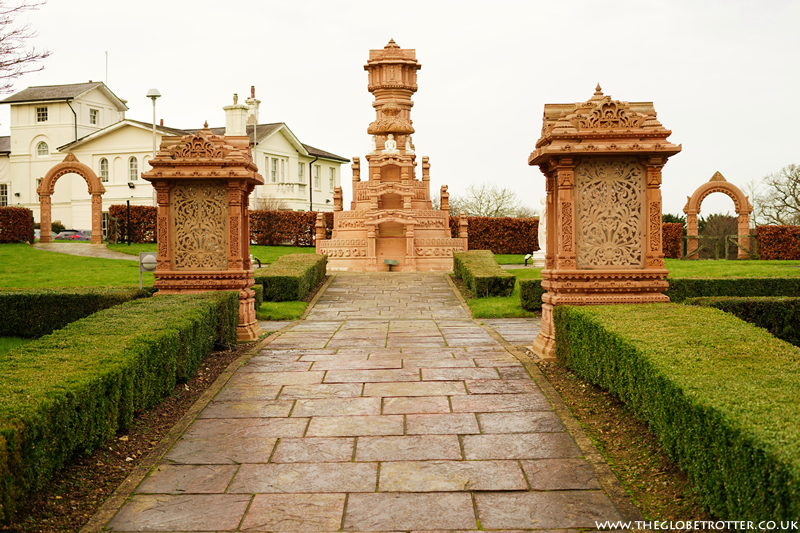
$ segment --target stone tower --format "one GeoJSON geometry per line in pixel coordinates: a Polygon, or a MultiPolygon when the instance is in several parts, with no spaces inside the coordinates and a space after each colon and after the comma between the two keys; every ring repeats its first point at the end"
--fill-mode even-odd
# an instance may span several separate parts
{"type": "Polygon", "coordinates": [[[341,191],[338,187],[334,195],[334,225],[331,239],[317,239],[317,253],[328,254],[328,269],[336,271],[380,271],[384,270],[413,271],[451,271],[453,251],[466,250],[466,231],[456,239],[451,238],[445,185],[443,189],[442,210],[433,210],[430,198],[429,157],[422,157],[422,178],[418,179],[416,173],[416,157],[411,136],[414,132],[410,114],[413,104],[411,97],[417,90],[416,73],[420,68],[414,49],[401,49],[392,39],[382,50],[371,50],[365,69],[369,75],[368,89],[375,97],[376,120],[369,125],[367,132],[372,136],[370,150],[367,154],[367,181],[361,181],[361,164],[358,157],[353,158],[353,198],[350,211],[344,211],[341,191]]]}

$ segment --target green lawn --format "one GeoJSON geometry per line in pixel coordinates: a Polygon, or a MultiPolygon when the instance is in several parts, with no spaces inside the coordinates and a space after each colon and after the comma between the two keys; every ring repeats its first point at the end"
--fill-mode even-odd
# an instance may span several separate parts
{"type": "Polygon", "coordinates": [[[30,341],[32,339],[28,339],[13,337],[0,337],[0,356],[2,356],[14,349],[30,341]]]}
{"type": "Polygon", "coordinates": [[[670,278],[684,278],[688,277],[711,278],[746,277],[800,277],[800,261],[764,260],[689,260],[665,259],[670,278]]]}
{"type": "Polygon", "coordinates": [[[258,310],[256,310],[256,315],[259,320],[298,320],[307,307],[309,303],[300,301],[286,301],[284,302],[264,302],[258,310]]]}
{"type": "MultiPolygon", "coordinates": [[[[513,318],[538,316],[538,314],[524,310],[521,306],[519,294],[519,283],[516,282],[512,295],[505,297],[494,297],[478,298],[472,299],[467,302],[475,318],[513,318]]],[[[531,268],[524,269],[514,269],[510,271],[519,279],[539,279],[541,276],[541,268],[531,268]]]]}
{"type": "MultiPolygon", "coordinates": [[[[138,285],[139,275],[138,263],[133,261],[94,258],[70,255],[33,249],[28,244],[1,244],[0,249],[0,288],[64,287],[69,286],[105,286],[138,285]]],[[[154,279],[152,273],[143,273],[143,285],[152,287],[154,279]]]]}
{"type": "MultiPolygon", "coordinates": [[[[262,264],[269,264],[273,262],[282,255],[304,253],[316,254],[316,249],[312,247],[271,246],[270,246],[250,245],[250,254],[259,259],[262,264]]],[[[130,246],[126,244],[107,244],[108,249],[119,252],[137,256],[141,252],[154,252],[158,249],[156,244],[131,244],[130,246]]]]}

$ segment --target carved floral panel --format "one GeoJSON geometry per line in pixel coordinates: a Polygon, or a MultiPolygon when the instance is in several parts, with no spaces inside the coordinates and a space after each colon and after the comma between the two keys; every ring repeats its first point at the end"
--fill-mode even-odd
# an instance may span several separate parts
{"type": "Polygon", "coordinates": [[[178,182],[172,192],[172,246],[175,269],[208,270],[227,270],[228,246],[228,197],[225,185],[220,181],[209,181],[201,183],[178,182]]]}
{"type": "Polygon", "coordinates": [[[645,183],[645,172],[641,165],[633,158],[598,158],[583,162],[575,170],[576,247],[578,268],[634,268],[643,266],[643,255],[645,183]]]}

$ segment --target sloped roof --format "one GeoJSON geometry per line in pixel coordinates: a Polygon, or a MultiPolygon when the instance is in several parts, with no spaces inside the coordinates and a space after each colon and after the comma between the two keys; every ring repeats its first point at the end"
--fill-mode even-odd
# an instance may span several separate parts
{"type": "Polygon", "coordinates": [[[349,162],[350,160],[346,158],[318,149],[304,143],[303,145],[311,156],[326,159],[336,160],[344,162],[349,162]]]}
{"type": "Polygon", "coordinates": [[[76,98],[96,88],[101,90],[111,100],[112,100],[120,111],[128,110],[124,100],[119,98],[102,82],[89,82],[86,83],[29,87],[2,100],[0,100],[0,104],[11,104],[41,101],[52,101],[72,99],[76,98]]]}
{"type": "MultiPolygon", "coordinates": [[[[57,148],[59,152],[67,151],[87,142],[111,132],[125,125],[128,125],[148,130],[152,130],[152,123],[149,123],[131,119],[125,119],[111,125],[91,133],[71,142],[57,148]]],[[[184,130],[156,125],[156,131],[164,135],[177,135],[182,136],[188,133],[184,130]]]]}

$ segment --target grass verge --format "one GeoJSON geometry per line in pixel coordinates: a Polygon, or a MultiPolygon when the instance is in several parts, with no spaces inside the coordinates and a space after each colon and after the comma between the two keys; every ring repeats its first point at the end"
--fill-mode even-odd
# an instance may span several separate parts
{"type": "Polygon", "coordinates": [[[0,337],[0,356],[2,356],[14,349],[23,345],[31,340],[17,337],[0,337]]]}
{"type": "MultiPolygon", "coordinates": [[[[284,255],[291,254],[312,254],[316,253],[315,247],[271,246],[251,245],[250,250],[251,255],[258,258],[262,264],[271,264],[278,258],[284,255]]],[[[157,244],[133,244],[129,245],[120,243],[121,244],[108,244],[107,249],[136,256],[141,252],[153,252],[157,251],[157,244]]]]}
{"type": "Polygon", "coordinates": [[[539,279],[541,269],[514,269],[514,274],[518,277],[512,294],[504,297],[493,297],[477,298],[460,279],[453,277],[454,282],[469,306],[474,318],[519,318],[540,316],[540,313],[527,311],[521,307],[519,279],[539,279]]]}
{"type": "Polygon", "coordinates": [[[283,302],[264,302],[259,309],[256,310],[256,315],[259,320],[281,321],[288,320],[298,320],[309,304],[303,301],[285,301],[283,302]]]}

